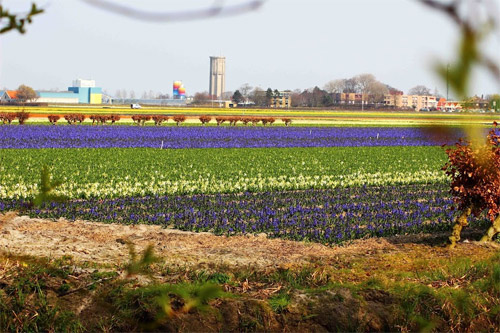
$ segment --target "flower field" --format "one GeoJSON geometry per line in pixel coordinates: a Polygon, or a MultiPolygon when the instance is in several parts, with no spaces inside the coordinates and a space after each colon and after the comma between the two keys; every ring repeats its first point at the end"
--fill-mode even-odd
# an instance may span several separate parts
{"type": "MultiPolygon", "coordinates": [[[[196,116],[208,114],[209,115],[245,115],[278,116],[307,117],[315,118],[320,117],[333,117],[366,118],[370,119],[385,118],[426,119],[432,119],[435,123],[441,120],[449,122],[464,120],[475,120],[490,123],[498,118],[496,114],[475,114],[471,117],[470,113],[415,112],[413,111],[379,111],[375,112],[371,111],[353,110],[331,110],[267,109],[251,108],[247,109],[239,108],[234,109],[230,108],[190,107],[163,107],[145,106],[140,109],[131,109],[129,105],[123,106],[111,106],[28,106],[24,107],[24,111],[34,114],[44,115],[51,114],[66,114],[70,113],[99,114],[165,114],[169,115],[176,114],[182,114],[196,116]]],[[[16,106],[7,106],[1,105],[0,112],[16,112],[21,111],[21,108],[16,106]]]]}
{"type": "MultiPolygon", "coordinates": [[[[447,192],[447,179],[441,168],[447,159],[444,151],[419,128],[357,127],[146,127],[116,126],[5,126],[0,129],[0,211],[22,209],[32,216],[55,218],[61,217],[130,224],[143,223],[194,231],[208,231],[218,234],[264,233],[272,237],[328,243],[336,243],[358,238],[437,230],[449,228],[453,214],[450,209],[452,202],[447,192]],[[36,209],[25,204],[39,192],[40,169],[47,164],[55,178],[64,182],[55,192],[68,196],[71,201],[61,204],[52,203],[36,209]]],[[[451,143],[463,134],[457,128],[440,137],[441,143],[451,143]]]]}
{"type": "Polygon", "coordinates": [[[286,190],[324,189],[353,186],[444,182],[446,177],[439,169],[444,162],[446,156],[440,147],[413,147],[395,146],[391,147],[276,148],[196,149],[153,149],[141,148],[125,149],[121,148],[101,149],[7,149],[1,150],[2,160],[0,167],[0,197],[8,199],[32,198],[38,190],[39,175],[42,164],[52,166],[52,173],[64,182],[59,192],[73,198],[108,198],[130,196],[185,194],[202,193],[229,193],[286,190]]]}
{"type": "MultiPolygon", "coordinates": [[[[232,235],[250,233],[266,233],[269,237],[296,240],[305,240],[330,244],[366,237],[383,236],[420,232],[430,232],[449,228],[454,215],[451,210],[452,200],[448,195],[446,184],[426,184],[424,185],[402,185],[346,187],[330,190],[281,191],[233,194],[129,197],[103,200],[98,199],[76,200],[61,204],[53,203],[28,211],[30,215],[48,218],[57,218],[62,216],[72,219],[80,219],[130,224],[154,224],[183,230],[212,232],[216,234],[232,235]]],[[[0,204],[0,210],[18,209],[26,205],[22,199],[0,204]]],[[[487,220],[475,223],[487,225],[487,220]]]]}
{"type": "MultiPolygon", "coordinates": [[[[199,107],[145,107],[141,109],[132,109],[128,106],[54,106],[42,107],[30,106],[22,109],[32,115],[28,122],[32,124],[46,122],[49,115],[57,115],[62,116],[70,114],[99,115],[114,115],[121,116],[120,124],[132,124],[131,115],[164,115],[168,116],[181,115],[187,116],[186,124],[195,125],[200,125],[199,116],[206,115],[213,116],[245,116],[268,117],[283,117],[292,118],[294,124],[302,126],[362,126],[367,127],[378,126],[387,127],[432,126],[436,125],[445,126],[468,126],[472,125],[489,126],[493,121],[497,121],[497,115],[490,113],[481,114],[459,113],[396,111],[375,112],[371,111],[320,110],[274,109],[260,109],[256,108],[246,109],[207,108],[199,107]]],[[[21,111],[20,107],[10,106],[0,106],[0,112],[13,113],[21,111]]],[[[216,122],[212,119],[211,126],[216,122]]],[[[91,120],[84,121],[89,124],[91,120]]],[[[167,125],[173,125],[171,121],[167,125]]],[[[282,123],[278,121],[276,125],[282,123]]]]}
{"type": "Polygon", "coordinates": [[[437,141],[429,139],[427,134],[418,128],[358,127],[246,127],[200,127],[196,126],[182,127],[96,126],[42,126],[4,126],[0,132],[0,148],[31,148],[35,149],[44,148],[134,148],[138,147],[159,148],[254,148],[281,147],[343,147],[350,146],[354,147],[365,146],[422,146],[446,144],[451,144],[464,134],[462,130],[452,129],[437,141]]]}

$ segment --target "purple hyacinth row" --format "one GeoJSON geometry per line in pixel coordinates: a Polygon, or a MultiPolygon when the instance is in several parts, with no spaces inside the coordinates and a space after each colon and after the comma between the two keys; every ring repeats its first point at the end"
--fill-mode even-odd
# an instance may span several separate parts
{"type": "Polygon", "coordinates": [[[448,186],[439,184],[347,188],[332,190],[315,190],[282,192],[204,195],[160,197],[124,198],[105,200],[78,200],[65,203],[52,203],[40,208],[27,208],[24,202],[0,202],[0,211],[23,208],[28,209],[28,214],[38,217],[80,219],[129,224],[151,224],[168,226],[183,230],[204,231],[228,235],[265,233],[272,237],[296,240],[307,240],[330,244],[358,238],[410,233],[427,232],[449,229],[455,214],[451,211],[452,200],[448,193],[448,186]]]}
{"type": "Polygon", "coordinates": [[[461,130],[455,129],[436,140],[429,137],[427,133],[417,128],[361,127],[222,127],[146,127],[124,126],[0,126],[0,148],[129,148],[136,147],[161,148],[241,148],[294,147],[326,147],[349,146],[414,146],[452,144],[463,135],[461,130]]]}

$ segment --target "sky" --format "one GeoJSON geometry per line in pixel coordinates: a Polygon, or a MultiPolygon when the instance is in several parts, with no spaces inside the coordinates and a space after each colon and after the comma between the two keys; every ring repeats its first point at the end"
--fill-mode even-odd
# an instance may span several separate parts
{"type": "MultiPolygon", "coordinates": [[[[438,61],[445,63],[452,61],[457,45],[458,32],[450,20],[413,0],[268,0],[257,10],[236,16],[177,22],[146,22],[125,17],[96,8],[81,0],[38,0],[46,12],[34,18],[25,35],[12,32],[0,35],[0,88],[16,89],[22,83],[39,90],[52,89],[66,90],[76,78],[96,80],[96,84],[113,96],[118,89],[133,90],[138,97],[146,90],[172,94],[172,82],[179,79],[183,82],[188,95],[209,90],[209,56],[226,56],[226,90],[233,91],[245,83],[256,86],[281,90],[307,89],[316,86],[322,87],[330,80],[348,78],[361,73],[372,73],[379,80],[406,92],[415,85],[423,85],[446,94],[446,83],[434,73],[433,66],[438,61]]],[[[203,8],[212,5],[215,1],[127,0],[110,0],[150,12],[172,12],[203,8]]],[[[484,71],[479,71],[474,77],[471,92],[480,95],[500,92],[500,84],[484,71]]],[[[500,60],[500,32],[496,31],[486,42],[483,49],[500,60]]],[[[25,10],[32,1],[16,0],[0,0],[3,5],[14,10],[25,10]]],[[[246,0],[225,0],[224,5],[240,5],[246,0]]],[[[499,8],[500,0],[492,0],[499,8]]]]}

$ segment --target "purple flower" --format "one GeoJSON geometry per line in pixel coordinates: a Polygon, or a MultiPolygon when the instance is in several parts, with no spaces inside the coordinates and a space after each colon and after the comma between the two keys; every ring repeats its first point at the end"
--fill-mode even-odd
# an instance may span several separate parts
{"type": "Polygon", "coordinates": [[[320,147],[355,146],[423,146],[445,144],[451,144],[464,134],[458,129],[453,130],[451,135],[439,142],[433,140],[424,132],[418,128],[360,127],[240,127],[205,127],[197,126],[175,127],[171,126],[161,127],[113,126],[55,126],[34,125],[30,126],[0,126],[0,148],[127,148],[131,147],[166,148],[253,148],[282,147],[320,147]]]}

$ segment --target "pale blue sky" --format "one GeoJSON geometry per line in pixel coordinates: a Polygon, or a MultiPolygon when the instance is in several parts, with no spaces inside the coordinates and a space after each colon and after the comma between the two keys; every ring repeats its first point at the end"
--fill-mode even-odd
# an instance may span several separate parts
{"type": "MultiPolygon", "coordinates": [[[[133,20],[97,9],[79,0],[46,0],[38,2],[46,5],[46,13],[35,18],[26,35],[11,32],[0,37],[0,87],[16,88],[20,84],[27,84],[37,89],[67,88],[76,77],[96,79],[97,84],[112,94],[118,89],[134,90],[138,96],[149,90],[171,93],[172,80],[183,80],[188,96],[195,92],[208,90],[209,55],[226,55],[227,90],[235,90],[244,83],[264,88],[283,89],[305,89],[317,85],[321,87],[330,80],[349,77],[366,72],[374,74],[378,79],[406,92],[415,85],[423,84],[432,89],[437,86],[443,95],[446,87],[432,71],[433,60],[451,60],[457,39],[457,32],[449,20],[412,0],[269,0],[257,11],[235,17],[171,23],[152,23],[133,20]]],[[[210,5],[214,1],[167,1],[142,0],[120,2],[152,11],[179,10],[210,5]]],[[[500,91],[499,84],[484,73],[474,79],[473,93],[486,94],[500,91]]],[[[498,31],[488,42],[487,48],[490,54],[500,55],[500,39],[498,31]]],[[[14,0],[3,0],[4,5],[25,6],[30,1],[14,0]]],[[[227,0],[228,4],[240,3],[244,0],[227,0]]]]}

